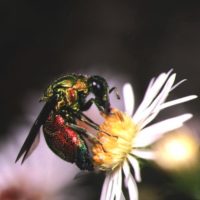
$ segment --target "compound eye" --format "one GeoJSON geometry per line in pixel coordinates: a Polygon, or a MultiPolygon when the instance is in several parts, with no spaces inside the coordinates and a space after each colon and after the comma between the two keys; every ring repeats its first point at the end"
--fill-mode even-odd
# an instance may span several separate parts
{"type": "Polygon", "coordinates": [[[99,96],[103,95],[103,91],[104,89],[102,84],[96,81],[93,81],[92,84],[92,88],[95,95],[99,96]]]}

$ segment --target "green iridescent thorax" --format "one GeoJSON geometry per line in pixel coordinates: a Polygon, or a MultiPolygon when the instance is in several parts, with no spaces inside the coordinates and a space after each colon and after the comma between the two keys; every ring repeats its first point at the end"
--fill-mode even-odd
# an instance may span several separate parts
{"type": "Polygon", "coordinates": [[[56,110],[58,110],[62,108],[63,107],[70,107],[74,111],[79,111],[80,109],[80,105],[79,101],[81,97],[83,97],[87,96],[88,92],[87,77],[86,77],[82,75],[68,75],[58,79],[48,86],[48,87],[44,93],[44,98],[43,96],[42,100],[47,101],[53,96],[56,95],[57,97],[57,103],[55,107],[56,110]]]}

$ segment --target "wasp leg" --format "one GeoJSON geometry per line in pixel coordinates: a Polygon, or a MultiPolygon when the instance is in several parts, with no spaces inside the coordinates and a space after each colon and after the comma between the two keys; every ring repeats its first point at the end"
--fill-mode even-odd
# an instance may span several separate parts
{"type": "Polygon", "coordinates": [[[77,116],[78,119],[83,122],[90,126],[96,130],[100,131],[99,130],[99,125],[95,123],[91,122],[93,121],[88,118],[89,117],[85,118],[87,117],[81,113],[79,114],[83,116],[84,117],[81,117],[77,116]]]}
{"type": "Polygon", "coordinates": [[[83,103],[83,105],[81,105],[81,110],[83,111],[87,111],[92,105],[95,101],[95,100],[96,99],[92,98],[90,99],[86,102],[83,103]]]}
{"type": "Polygon", "coordinates": [[[99,104],[96,100],[97,99],[92,98],[90,99],[83,105],[82,104],[81,110],[84,111],[88,110],[92,105],[93,104],[95,104],[97,107],[99,111],[104,112],[104,110],[99,104]]]}
{"type": "Polygon", "coordinates": [[[97,127],[98,127],[100,126],[91,119],[83,113],[81,112],[80,114],[87,120],[97,127]]]}
{"type": "MultiPolygon", "coordinates": [[[[86,120],[82,118],[79,118],[77,117],[79,120],[85,123],[93,128],[98,131],[105,133],[106,135],[110,136],[110,134],[104,131],[99,129],[99,125],[94,125],[93,123],[89,122],[86,120]]],[[[88,116],[87,118],[89,119],[88,116]]],[[[113,136],[116,137],[118,136],[113,136]]],[[[82,113],[81,114],[82,116],[82,113]]]]}
{"type": "Polygon", "coordinates": [[[85,134],[93,143],[97,143],[100,144],[104,152],[106,152],[106,151],[103,146],[101,142],[100,142],[98,138],[91,133],[89,132],[85,129],[77,125],[70,123],[66,123],[67,126],[73,129],[73,130],[78,132],[81,133],[85,134]]]}

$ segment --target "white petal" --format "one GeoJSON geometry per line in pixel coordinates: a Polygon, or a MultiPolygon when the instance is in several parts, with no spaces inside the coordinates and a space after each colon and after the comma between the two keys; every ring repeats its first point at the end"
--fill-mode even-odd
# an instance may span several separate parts
{"type": "Polygon", "coordinates": [[[117,181],[118,189],[116,193],[116,200],[120,200],[122,197],[122,200],[124,196],[122,190],[122,171],[120,167],[118,174],[118,178],[117,181]]]}
{"type": "Polygon", "coordinates": [[[141,182],[141,177],[139,164],[137,160],[137,158],[136,160],[133,156],[129,155],[128,154],[128,159],[134,170],[135,176],[136,181],[141,182]]]}
{"type": "Polygon", "coordinates": [[[122,191],[121,184],[119,182],[119,177],[121,173],[121,169],[117,169],[113,174],[113,186],[110,199],[108,200],[120,199],[122,191]]]}
{"type": "Polygon", "coordinates": [[[125,108],[125,112],[130,116],[132,116],[134,108],[134,92],[132,87],[130,83],[126,83],[125,85],[124,83],[123,90],[124,104],[125,108]]]}
{"type": "Polygon", "coordinates": [[[198,97],[196,95],[192,95],[190,96],[181,98],[174,100],[164,103],[159,106],[157,106],[156,111],[155,109],[153,113],[152,111],[152,114],[148,116],[146,120],[142,122],[141,127],[142,128],[144,127],[154,119],[155,119],[155,118],[161,110],[162,110],[168,107],[173,106],[178,104],[183,103],[187,101],[189,101],[198,97]]]}
{"type": "Polygon", "coordinates": [[[124,182],[126,187],[127,187],[127,183],[130,176],[130,168],[127,161],[125,160],[123,164],[123,170],[125,177],[125,178],[124,182]]]}
{"type": "Polygon", "coordinates": [[[169,107],[182,103],[192,100],[198,97],[197,95],[191,95],[189,96],[183,97],[175,100],[169,101],[165,103],[164,103],[161,105],[159,110],[165,109],[165,108],[169,107]]]}
{"type": "Polygon", "coordinates": [[[112,193],[113,189],[112,191],[113,187],[113,183],[112,174],[111,177],[107,190],[107,192],[105,200],[111,200],[112,193]]]}
{"type": "Polygon", "coordinates": [[[184,82],[188,80],[186,79],[184,79],[180,81],[174,85],[171,89],[171,91],[172,91],[184,82]]]}
{"type": "Polygon", "coordinates": [[[129,196],[130,200],[138,200],[138,190],[137,185],[132,175],[131,175],[128,182],[128,188],[129,196]]]}
{"type": "Polygon", "coordinates": [[[114,200],[116,196],[116,199],[120,199],[122,192],[122,182],[121,168],[117,169],[117,170],[107,173],[106,178],[105,178],[102,190],[100,200],[114,200]]]}
{"type": "Polygon", "coordinates": [[[107,199],[108,196],[110,196],[111,188],[108,187],[111,187],[111,175],[112,174],[108,173],[107,172],[106,177],[103,184],[101,195],[100,200],[104,200],[107,199]]]}
{"type": "Polygon", "coordinates": [[[138,123],[143,127],[151,121],[147,119],[151,116],[152,112],[153,114],[158,113],[159,109],[159,106],[164,102],[168,95],[175,80],[176,74],[172,74],[167,81],[164,86],[162,90],[149,106],[147,109],[142,112],[141,112],[139,116],[137,117],[134,116],[133,119],[135,123],[138,123]]]}
{"type": "Polygon", "coordinates": [[[131,152],[132,154],[143,159],[150,160],[151,160],[155,159],[155,155],[153,151],[146,151],[148,150],[144,151],[146,150],[133,149],[131,152]]]}
{"type": "Polygon", "coordinates": [[[130,200],[138,200],[138,191],[136,183],[132,175],[131,176],[130,168],[127,161],[124,161],[123,167],[123,171],[125,176],[125,185],[128,189],[129,195],[130,200]]]}
{"type": "Polygon", "coordinates": [[[154,79],[151,80],[145,94],[141,104],[140,105],[134,115],[135,118],[137,119],[141,112],[142,112],[150,105],[153,100],[158,94],[163,85],[167,79],[172,70],[171,70],[166,74],[167,73],[163,73],[158,76],[154,82],[154,79]]]}
{"type": "Polygon", "coordinates": [[[191,114],[187,113],[189,114],[184,114],[176,117],[170,118],[147,127],[139,132],[138,135],[137,134],[133,143],[133,147],[144,147],[151,144],[157,140],[164,134],[167,132],[171,131],[178,128],[182,126],[185,121],[189,120],[192,116],[192,114],[191,114]]]}
{"type": "Polygon", "coordinates": [[[120,199],[115,199],[118,200],[126,200],[126,199],[123,193],[121,193],[120,199]]]}

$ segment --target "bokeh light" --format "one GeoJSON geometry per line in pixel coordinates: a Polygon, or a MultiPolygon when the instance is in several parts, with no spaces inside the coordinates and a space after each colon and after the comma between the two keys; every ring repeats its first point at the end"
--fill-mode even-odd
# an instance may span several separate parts
{"type": "Polygon", "coordinates": [[[198,160],[198,149],[199,145],[196,138],[191,134],[191,131],[187,128],[182,128],[177,131],[169,133],[164,137],[155,145],[156,157],[157,157],[156,161],[158,165],[164,169],[169,170],[182,170],[187,169],[196,165],[198,160]]]}

